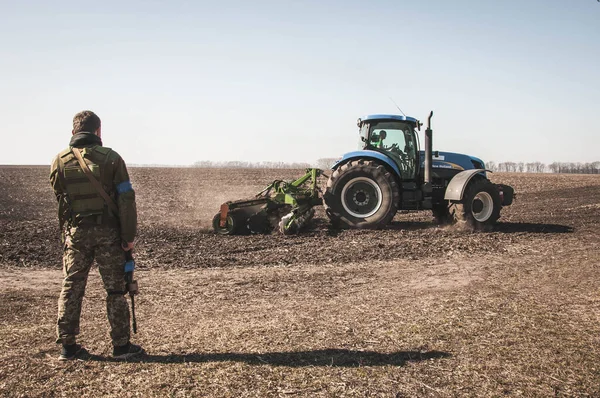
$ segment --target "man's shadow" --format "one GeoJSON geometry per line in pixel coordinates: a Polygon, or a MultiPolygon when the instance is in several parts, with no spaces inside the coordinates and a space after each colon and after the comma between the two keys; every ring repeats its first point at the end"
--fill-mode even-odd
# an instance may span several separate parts
{"type": "MultiPolygon", "coordinates": [[[[159,355],[145,354],[129,359],[130,362],[159,363],[193,363],[216,362],[242,362],[252,365],[263,365],[297,367],[319,366],[338,367],[387,366],[385,365],[402,366],[408,361],[415,362],[424,360],[450,357],[451,354],[440,351],[400,351],[387,354],[373,351],[361,351],[342,349],[326,349],[320,350],[289,352],[245,353],[205,353],[175,354],[159,355]]],[[[94,355],[89,355],[88,360],[96,361],[117,362],[122,361],[109,357],[94,355]]]]}

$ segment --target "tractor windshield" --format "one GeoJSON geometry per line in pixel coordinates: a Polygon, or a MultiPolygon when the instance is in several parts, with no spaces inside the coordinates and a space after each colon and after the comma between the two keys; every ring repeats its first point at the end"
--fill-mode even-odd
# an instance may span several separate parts
{"type": "Polygon", "coordinates": [[[368,130],[364,131],[367,135],[365,149],[373,149],[384,153],[392,158],[398,166],[403,179],[409,180],[415,178],[416,171],[418,146],[416,140],[416,135],[413,124],[399,121],[373,121],[362,126],[361,131],[361,136],[363,136],[363,128],[367,125],[368,130]]]}

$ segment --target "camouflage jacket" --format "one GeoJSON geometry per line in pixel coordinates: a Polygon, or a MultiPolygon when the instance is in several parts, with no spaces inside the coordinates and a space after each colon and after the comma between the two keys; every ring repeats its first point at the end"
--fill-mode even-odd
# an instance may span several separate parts
{"type": "Polygon", "coordinates": [[[69,147],[58,154],[53,160],[50,173],[50,181],[59,204],[59,219],[62,231],[65,224],[72,227],[91,225],[102,225],[119,228],[122,241],[132,242],[136,234],[137,222],[137,215],[134,191],[131,184],[125,163],[119,154],[111,149],[102,146],[101,139],[92,133],[82,132],[73,135],[69,147]],[[72,151],[73,147],[81,149],[82,155],[94,175],[102,185],[104,189],[117,205],[119,214],[113,214],[100,195],[86,177],[72,151]]]}

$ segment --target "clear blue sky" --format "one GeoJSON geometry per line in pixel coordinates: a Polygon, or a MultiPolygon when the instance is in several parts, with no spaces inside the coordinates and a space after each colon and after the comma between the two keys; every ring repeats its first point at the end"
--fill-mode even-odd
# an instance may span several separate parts
{"type": "Polygon", "coordinates": [[[399,113],[388,97],[392,97],[406,114],[425,120],[429,110],[434,110],[434,149],[467,153],[489,161],[600,161],[600,4],[597,0],[363,1],[156,1],[50,2],[39,1],[3,2],[0,6],[0,145],[0,164],[47,164],[69,141],[73,114],[90,108],[102,118],[104,144],[117,150],[129,164],[191,164],[198,160],[311,161],[323,157],[336,157],[357,146],[356,118],[371,113],[399,113]]]}

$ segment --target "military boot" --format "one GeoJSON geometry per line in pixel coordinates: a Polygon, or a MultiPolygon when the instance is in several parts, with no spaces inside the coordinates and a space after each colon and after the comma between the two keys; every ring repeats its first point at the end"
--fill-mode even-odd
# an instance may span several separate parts
{"type": "Polygon", "coordinates": [[[62,348],[61,353],[58,359],[61,361],[66,361],[76,359],[79,355],[85,351],[85,350],[81,345],[77,344],[72,344],[70,345],[63,345],[62,348]]]}
{"type": "Polygon", "coordinates": [[[129,342],[122,346],[114,346],[113,351],[112,357],[116,359],[126,359],[131,358],[144,353],[144,351],[142,347],[138,345],[132,344],[129,342]]]}

